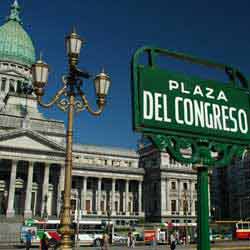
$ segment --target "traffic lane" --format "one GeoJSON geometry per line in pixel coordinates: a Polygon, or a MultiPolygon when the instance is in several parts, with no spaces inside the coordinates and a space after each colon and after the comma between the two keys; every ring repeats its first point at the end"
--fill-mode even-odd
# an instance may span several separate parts
{"type": "MultiPolygon", "coordinates": [[[[226,241],[222,242],[216,242],[211,244],[211,250],[250,250],[250,241],[226,241]]],[[[154,247],[155,246],[145,245],[136,245],[134,249],[135,250],[170,250],[169,245],[158,245],[154,247]]],[[[177,245],[176,250],[196,250],[196,245],[187,245],[185,246],[181,245],[177,245]]],[[[75,250],[101,250],[101,249],[97,247],[92,247],[82,246],[79,248],[75,248],[75,250]]],[[[0,244],[0,249],[3,250],[8,250],[12,249],[17,250],[24,249],[24,248],[8,246],[4,246],[0,244]]],[[[128,247],[124,245],[125,246],[113,246],[108,249],[112,250],[128,250],[128,247]]],[[[40,249],[37,247],[30,248],[35,250],[40,249]]]]}

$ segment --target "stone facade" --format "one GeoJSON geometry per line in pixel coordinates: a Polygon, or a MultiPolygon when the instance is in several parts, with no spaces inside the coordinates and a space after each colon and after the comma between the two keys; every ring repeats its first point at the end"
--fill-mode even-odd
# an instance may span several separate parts
{"type": "Polygon", "coordinates": [[[186,165],[178,163],[171,158],[168,153],[158,151],[153,146],[150,145],[143,147],[139,150],[140,158],[140,167],[145,169],[144,184],[144,197],[148,197],[144,199],[145,216],[148,221],[163,222],[169,222],[174,223],[177,225],[188,223],[195,224],[196,220],[197,192],[196,188],[197,176],[196,171],[193,170],[191,165],[186,165]]]}
{"type": "Polygon", "coordinates": [[[213,217],[217,220],[249,220],[250,218],[250,173],[249,166],[250,158],[249,153],[243,155],[243,159],[236,159],[231,165],[224,168],[215,168],[213,171],[211,187],[211,191],[212,195],[211,200],[211,210],[213,213],[213,217]]]}

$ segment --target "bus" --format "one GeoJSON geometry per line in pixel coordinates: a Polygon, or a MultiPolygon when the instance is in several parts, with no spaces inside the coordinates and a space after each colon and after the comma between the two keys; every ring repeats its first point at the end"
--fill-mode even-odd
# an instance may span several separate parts
{"type": "Polygon", "coordinates": [[[29,218],[31,219],[26,219],[21,227],[20,234],[20,239],[21,243],[25,243],[27,231],[31,231],[32,235],[32,245],[36,246],[40,244],[41,239],[44,235],[45,234],[49,241],[49,246],[53,247],[57,245],[60,239],[60,236],[57,231],[58,226],[60,222],[59,220],[39,220],[33,219],[29,218]]]}
{"type": "MultiPolygon", "coordinates": [[[[102,237],[104,232],[108,232],[112,240],[114,233],[113,223],[110,220],[109,222],[102,220],[80,220],[76,222],[74,220],[71,227],[75,229],[75,236],[72,240],[79,245],[93,245],[100,246],[102,241],[102,237]]],[[[61,237],[57,231],[61,220],[43,220],[27,219],[22,226],[20,232],[20,239],[21,243],[25,243],[25,236],[27,231],[30,230],[32,234],[32,245],[39,245],[41,237],[45,234],[49,240],[50,247],[57,245],[61,237]]]]}
{"type": "Polygon", "coordinates": [[[240,221],[236,223],[235,234],[235,238],[238,239],[249,239],[250,241],[250,221],[240,221]]]}

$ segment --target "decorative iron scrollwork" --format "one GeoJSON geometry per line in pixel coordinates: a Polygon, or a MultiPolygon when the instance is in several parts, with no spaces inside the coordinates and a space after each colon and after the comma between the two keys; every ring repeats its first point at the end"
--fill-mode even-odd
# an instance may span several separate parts
{"type": "Polygon", "coordinates": [[[148,134],[144,134],[155,144],[159,150],[164,151],[168,151],[173,158],[180,162],[188,164],[193,163],[191,164],[201,163],[205,166],[211,167],[212,166],[220,166],[220,167],[228,165],[234,157],[240,157],[243,153],[245,149],[245,146],[229,144],[223,144],[211,141],[205,138],[194,139],[190,138],[185,138],[174,136],[148,134]]]}
{"type": "Polygon", "coordinates": [[[58,108],[64,112],[66,112],[68,109],[69,105],[69,101],[66,99],[62,99],[58,102],[57,103],[58,108]]]}
{"type": "Polygon", "coordinates": [[[81,100],[77,100],[76,102],[75,100],[75,104],[74,107],[76,112],[80,112],[86,109],[86,107],[82,101],[81,100]]]}

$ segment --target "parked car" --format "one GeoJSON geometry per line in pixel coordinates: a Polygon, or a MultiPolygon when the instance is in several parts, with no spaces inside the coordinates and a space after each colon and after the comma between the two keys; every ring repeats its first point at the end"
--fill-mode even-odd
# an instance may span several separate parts
{"type": "Polygon", "coordinates": [[[115,233],[114,232],[113,238],[113,242],[116,243],[124,244],[127,243],[127,237],[119,235],[115,233]]]}
{"type": "Polygon", "coordinates": [[[143,235],[140,233],[136,231],[134,233],[133,231],[133,236],[134,236],[136,241],[143,241],[144,239],[143,240],[143,235]]]}
{"type": "Polygon", "coordinates": [[[232,240],[233,236],[231,232],[227,232],[223,234],[223,239],[228,240],[232,240]]]}
{"type": "Polygon", "coordinates": [[[215,240],[219,240],[223,239],[223,238],[222,234],[216,233],[214,234],[212,234],[212,239],[215,240]]]}

